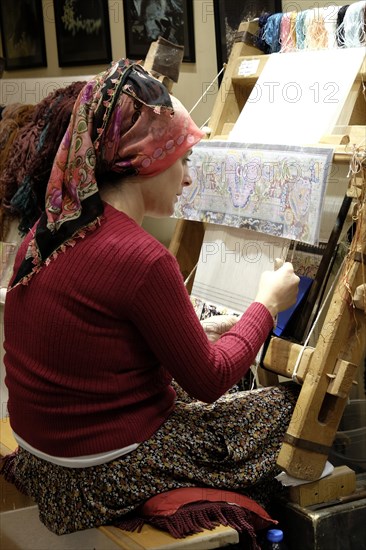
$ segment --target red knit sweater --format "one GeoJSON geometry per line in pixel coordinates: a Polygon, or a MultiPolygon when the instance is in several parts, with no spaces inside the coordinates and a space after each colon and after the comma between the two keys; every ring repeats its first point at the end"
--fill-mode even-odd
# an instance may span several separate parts
{"type": "MultiPolygon", "coordinates": [[[[106,204],[104,218],[99,228],[62,252],[25,285],[18,285],[7,293],[4,317],[6,382],[9,392],[8,408],[12,427],[17,434],[34,447],[48,454],[67,457],[88,455],[120,448],[149,438],[174,409],[175,393],[170,384],[172,376],[193,397],[208,402],[216,400],[245,374],[272,326],[272,317],[266,308],[258,303],[252,304],[239,322],[214,345],[209,342],[193,309],[176,260],[163,246],[126,215],[106,204]]],[[[30,236],[23,243],[16,261],[15,271],[24,255],[30,236]]]]}

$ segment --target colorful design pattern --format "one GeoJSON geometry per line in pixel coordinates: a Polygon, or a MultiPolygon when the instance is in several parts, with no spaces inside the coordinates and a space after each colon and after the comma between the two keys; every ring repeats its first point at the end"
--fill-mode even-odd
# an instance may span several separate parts
{"type": "Polygon", "coordinates": [[[333,153],[331,148],[307,148],[294,146],[252,145],[219,141],[203,141],[195,146],[191,159],[191,174],[193,182],[191,186],[185,189],[175,213],[175,217],[235,227],[242,227],[255,231],[316,245],[319,239],[319,230],[324,196],[333,153]]]}

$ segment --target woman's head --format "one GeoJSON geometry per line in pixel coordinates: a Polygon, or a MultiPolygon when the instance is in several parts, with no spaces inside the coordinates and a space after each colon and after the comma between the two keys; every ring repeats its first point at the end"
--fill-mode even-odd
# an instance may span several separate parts
{"type": "MultiPolygon", "coordinates": [[[[157,215],[169,212],[169,206],[181,192],[182,186],[190,182],[183,163],[187,153],[203,136],[203,132],[198,128],[180,102],[169,94],[165,86],[137,64],[132,64],[127,60],[120,60],[86,84],[76,100],[68,128],[61,142],[53,164],[45,196],[45,210],[38,224],[35,236],[31,242],[26,256],[13,282],[26,281],[43,266],[45,262],[67,243],[99,225],[104,208],[98,186],[100,181],[111,181],[111,174],[117,174],[119,178],[128,177],[129,182],[137,176],[136,181],[147,180],[161,187],[164,176],[158,182],[157,177],[172,167],[175,178],[177,166],[183,177],[177,180],[176,191],[173,185],[164,197],[166,208],[161,207],[157,215]]],[[[156,188],[154,195],[156,200],[158,194],[156,188]]]]}
{"type": "MultiPolygon", "coordinates": [[[[96,162],[98,174],[113,172],[123,175],[138,175],[150,177],[160,174],[180,158],[202,137],[203,133],[197,127],[180,101],[166,91],[161,83],[153,79],[154,86],[141,90],[136,96],[136,85],[132,86],[119,95],[117,104],[112,113],[106,130],[98,146],[96,162]],[[164,96],[157,95],[163,88],[164,96]],[[161,99],[163,103],[150,103],[161,99]],[[159,87],[156,90],[156,81],[159,87]]],[[[146,78],[138,65],[133,71],[133,80],[146,78]]]]}
{"type": "Polygon", "coordinates": [[[58,151],[51,174],[46,195],[46,206],[49,229],[56,230],[64,223],[80,217],[84,200],[99,192],[97,179],[110,178],[110,173],[118,173],[120,177],[135,175],[146,177],[152,177],[162,173],[186,153],[203,135],[181,103],[169,94],[164,85],[144,70],[140,65],[132,64],[125,60],[121,60],[106,71],[98,75],[85,86],[77,99],[70,124],[58,151]]]}

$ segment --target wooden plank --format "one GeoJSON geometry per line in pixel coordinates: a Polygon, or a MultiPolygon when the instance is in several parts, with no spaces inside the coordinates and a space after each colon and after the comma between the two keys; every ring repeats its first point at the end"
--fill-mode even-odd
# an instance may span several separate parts
{"type": "Polygon", "coordinates": [[[303,382],[315,348],[308,347],[303,351],[303,347],[302,345],[295,343],[276,337],[272,337],[266,352],[263,363],[264,367],[277,374],[291,379],[296,362],[300,353],[304,351],[297,371],[297,377],[300,383],[303,382]]]}
{"type": "Polygon", "coordinates": [[[320,480],[310,483],[291,487],[289,491],[289,501],[296,503],[303,507],[310,506],[317,504],[329,502],[333,501],[342,496],[348,496],[355,492],[356,484],[356,473],[346,465],[338,467],[328,476],[320,480]]]}
{"type": "Polygon", "coordinates": [[[238,532],[230,527],[221,525],[212,530],[205,530],[201,533],[191,535],[182,539],[177,539],[173,537],[168,533],[159,530],[145,524],[140,533],[136,532],[129,532],[110,526],[104,526],[99,528],[102,532],[113,540],[118,546],[124,550],[177,550],[181,549],[204,550],[212,549],[238,543],[239,539],[238,532]]]}
{"type": "Polygon", "coordinates": [[[12,510],[16,510],[32,506],[35,504],[32,498],[28,496],[21,493],[13,484],[9,483],[0,475],[0,512],[3,512],[12,510]]]}
{"type": "Polygon", "coordinates": [[[1,418],[0,425],[0,457],[3,457],[8,454],[14,451],[18,446],[16,441],[14,438],[12,430],[10,424],[9,417],[1,418]]]}
{"type": "MultiPolygon", "coordinates": [[[[194,269],[198,261],[202,245],[205,228],[204,224],[201,222],[192,221],[188,223],[184,220],[178,220],[169,248],[172,254],[175,255],[183,275],[184,279],[188,278],[194,269]]],[[[194,273],[187,285],[187,291],[191,291],[194,279],[194,273]]]]}
{"type": "MultiPolygon", "coordinates": [[[[296,373],[296,380],[299,384],[303,383],[315,349],[309,346],[304,349],[302,345],[283,339],[276,337],[271,337],[263,362],[263,366],[269,373],[273,373],[291,379],[294,373],[294,368],[297,362],[299,355],[302,354],[296,373]]],[[[333,370],[327,373],[328,381],[327,393],[341,397],[347,397],[355,378],[358,366],[348,361],[338,359],[333,370]]]]}

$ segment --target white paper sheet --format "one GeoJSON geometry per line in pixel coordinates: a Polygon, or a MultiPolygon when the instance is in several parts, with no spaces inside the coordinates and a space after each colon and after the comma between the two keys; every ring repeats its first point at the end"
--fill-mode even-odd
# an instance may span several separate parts
{"type": "Polygon", "coordinates": [[[206,230],[192,291],[192,295],[210,303],[226,306],[231,311],[243,313],[253,301],[257,293],[259,280],[261,273],[266,270],[274,270],[274,260],[279,257],[286,258],[290,240],[270,236],[241,228],[241,229],[209,225],[206,230]]]}
{"type": "Polygon", "coordinates": [[[253,143],[304,145],[317,144],[323,136],[332,133],[344,106],[347,98],[361,66],[365,59],[366,47],[329,50],[303,51],[288,53],[275,53],[270,55],[250,96],[244,106],[232,131],[228,140],[253,143]]]}
{"type": "MultiPolygon", "coordinates": [[[[285,472],[281,472],[280,474],[276,476],[276,479],[281,482],[282,485],[287,487],[290,486],[296,486],[304,484],[312,483],[312,481],[305,480],[299,479],[289,475],[285,472]]],[[[334,470],[334,466],[328,461],[327,461],[324,468],[322,473],[319,478],[319,480],[331,474],[334,470]]]]}

